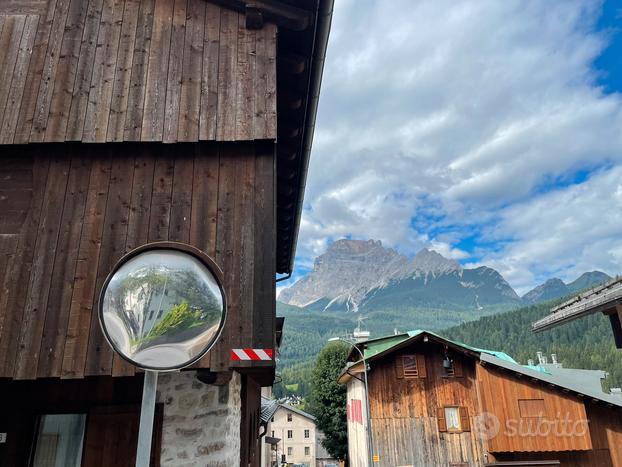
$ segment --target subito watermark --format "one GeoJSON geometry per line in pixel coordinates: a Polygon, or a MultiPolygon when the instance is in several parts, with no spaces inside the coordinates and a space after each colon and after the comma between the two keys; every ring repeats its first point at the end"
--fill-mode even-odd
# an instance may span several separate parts
{"type": "Polygon", "coordinates": [[[492,440],[501,434],[505,437],[580,437],[586,435],[589,430],[589,420],[585,419],[573,419],[570,413],[562,414],[558,412],[554,418],[544,417],[514,418],[510,418],[502,422],[496,415],[488,412],[484,412],[474,416],[474,430],[477,436],[483,440],[492,440]]]}

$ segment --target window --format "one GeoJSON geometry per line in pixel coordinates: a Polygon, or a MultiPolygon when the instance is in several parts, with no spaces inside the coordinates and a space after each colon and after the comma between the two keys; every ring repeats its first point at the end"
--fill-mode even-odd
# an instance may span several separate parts
{"type": "Polygon", "coordinates": [[[305,451],[304,449],[305,455],[306,456],[310,456],[310,448],[309,446],[305,446],[305,451]]]}
{"type": "Polygon", "coordinates": [[[459,407],[444,407],[447,431],[461,431],[460,417],[459,412],[459,407]]]}
{"type": "Polygon", "coordinates": [[[292,421],[292,415],[293,414],[289,413],[287,415],[287,421],[290,422],[292,421]]]}
{"type": "Polygon", "coordinates": [[[275,437],[275,432],[273,429],[271,432],[271,437],[275,438],[273,437],[275,437]]]}
{"type": "Polygon", "coordinates": [[[293,447],[289,447],[288,446],[287,451],[288,456],[292,456],[293,454],[293,447]]]}
{"type": "Polygon", "coordinates": [[[439,432],[457,432],[470,431],[470,423],[467,408],[458,406],[446,406],[438,409],[437,419],[438,423],[439,432]]]}
{"type": "Polygon", "coordinates": [[[304,438],[307,438],[307,440],[310,436],[310,431],[307,429],[305,429],[304,432],[304,438]]]}
{"type": "Polygon", "coordinates": [[[544,399],[519,399],[518,401],[520,416],[523,418],[542,418],[545,414],[545,410],[544,399]]]}
{"type": "Polygon", "coordinates": [[[61,466],[66,467],[80,467],[82,459],[83,440],[85,431],[86,414],[56,414],[54,415],[43,415],[40,420],[39,429],[36,440],[33,462],[33,467],[61,466]]]}
{"type": "Polygon", "coordinates": [[[446,365],[444,362],[443,367],[445,371],[443,376],[448,378],[461,377],[463,376],[462,365],[461,360],[454,358],[449,358],[449,362],[450,362],[449,366],[444,366],[446,365]]]}
{"type": "Polygon", "coordinates": [[[287,437],[288,439],[292,439],[293,437],[293,432],[292,430],[288,430],[287,433],[287,437]]]}
{"type": "Polygon", "coordinates": [[[414,377],[418,377],[417,364],[417,360],[415,355],[404,355],[402,358],[403,361],[404,375],[405,378],[414,377]]]}
{"type": "Polygon", "coordinates": [[[408,354],[406,355],[400,355],[396,357],[396,367],[398,379],[426,378],[427,374],[425,362],[425,356],[420,354],[408,354]]]}

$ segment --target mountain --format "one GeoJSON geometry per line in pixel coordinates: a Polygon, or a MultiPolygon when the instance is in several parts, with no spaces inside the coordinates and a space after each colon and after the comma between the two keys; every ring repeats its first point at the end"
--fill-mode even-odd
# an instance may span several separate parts
{"type": "Polygon", "coordinates": [[[520,298],[500,274],[493,269],[486,267],[464,269],[456,262],[428,249],[422,249],[412,260],[390,248],[385,248],[380,241],[371,240],[365,241],[344,239],[336,241],[320,256],[315,260],[313,270],[305,277],[279,294],[279,302],[315,311],[346,311],[413,310],[472,311],[478,317],[492,307],[496,310],[514,308],[520,304],[520,298]]]}
{"type": "Polygon", "coordinates": [[[560,279],[556,278],[550,279],[523,295],[522,299],[525,304],[535,304],[561,297],[589,288],[607,281],[612,278],[605,273],[598,271],[585,272],[575,280],[567,284],[560,279]]]}

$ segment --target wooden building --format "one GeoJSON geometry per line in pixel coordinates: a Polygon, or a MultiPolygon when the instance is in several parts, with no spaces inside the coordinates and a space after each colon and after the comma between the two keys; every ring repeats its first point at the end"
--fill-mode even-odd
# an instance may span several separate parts
{"type": "Polygon", "coordinates": [[[609,317],[610,322],[613,333],[615,344],[618,349],[622,348],[622,278],[616,278],[602,285],[593,288],[576,296],[569,300],[551,309],[551,313],[531,325],[534,332],[541,332],[556,327],[576,319],[595,313],[602,313],[609,317]]]}
{"type": "MultiPolygon", "coordinates": [[[[370,410],[371,414],[372,452],[378,467],[435,466],[455,467],[494,466],[542,466],[546,465],[622,467],[622,397],[611,395],[581,380],[576,381],[540,366],[522,366],[506,354],[476,348],[448,340],[427,331],[414,331],[409,333],[361,342],[357,344],[364,352],[368,368],[370,410]]],[[[349,460],[352,467],[368,466],[368,456],[366,432],[367,420],[362,362],[353,351],[350,364],[339,379],[348,387],[348,416],[349,460]]]]}
{"type": "Polygon", "coordinates": [[[0,394],[0,466],[61,465],[108,466],[133,464],[143,374],[114,353],[103,337],[98,320],[97,299],[106,276],[125,253],[153,241],[186,243],[210,256],[221,269],[228,306],[227,322],[216,346],[190,370],[161,376],[152,465],[197,465],[256,466],[259,429],[260,387],[273,384],[274,361],[232,361],[232,348],[275,349],[275,275],[291,273],[332,8],[332,0],[0,0],[0,394]],[[53,464],[63,437],[74,441],[62,446],[79,456],[75,463],[53,464]]]}

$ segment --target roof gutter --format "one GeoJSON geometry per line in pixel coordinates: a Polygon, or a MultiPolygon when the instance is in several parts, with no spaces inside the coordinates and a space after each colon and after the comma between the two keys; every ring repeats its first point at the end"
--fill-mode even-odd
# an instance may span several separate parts
{"type": "Polygon", "coordinates": [[[311,74],[309,88],[309,99],[307,104],[301,165],[299,195],[296,211],[294,234],[291,247],[291,254],[289,263],[288,272],[291,276],[293,269],[304,199],[304,194],[313,140],[323,72],[334,7],[334,0],[320,0],[317,13],[317,22],[311,68],[311,74]]]}

